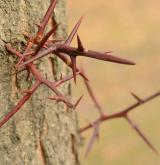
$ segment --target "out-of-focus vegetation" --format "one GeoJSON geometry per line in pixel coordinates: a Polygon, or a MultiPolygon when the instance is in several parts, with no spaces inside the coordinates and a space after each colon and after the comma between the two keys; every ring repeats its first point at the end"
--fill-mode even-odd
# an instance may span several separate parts
{"type": "MultiPolygon", "coordinates": [[[[118,111],[135,102],[129,93],[132,91],[142,97],[149,95],[160,89],[160,6],[160,2],[157,0],[148,1],[144,0],[119,0],[121,1],[114,0],[110,1],[104,0],[67,0],[68,4],[68,13],[69,31],[73,27],[75,23],[81,15],[85,16],[83,22],[79,30],[79,34],[83,43],[86,48],[90,49],[106,51],[113,50],[115,54],[129,59],[134,61],[138,64],[135,66],[127,66],[93,60],[88,58],[79,59],[88,74],[94,90],[106,113],[111,113],[118,111]]],[[[156,156],[143,142],[124,120],[114,120],[102,124],[100,135],[100,141],[95,144],[90,154],[86,160],[83,159],[83,154],[85,151],[85,147],[82,147],[80,154],[82,163],[84,165],[129,165],[138,165],[142,164],[149,165],[159,165],[160,161],[160,157],[156,156]]],[[[160,98],[158,98],[133,111],[130,115],[160,152],[160,98]]],[[[74,87],[74,95],[86,94],[78,108],[81,125],[87,124],[88,121],[92,121],[96,118],[97,114],[96,110],[92,102],[86,93],[86,91],[80,78],[79,77],[76,87],[74,87]]],[[[93,131],[89,131],[84,134],[86,139],[85,144],[93,131]]]]}

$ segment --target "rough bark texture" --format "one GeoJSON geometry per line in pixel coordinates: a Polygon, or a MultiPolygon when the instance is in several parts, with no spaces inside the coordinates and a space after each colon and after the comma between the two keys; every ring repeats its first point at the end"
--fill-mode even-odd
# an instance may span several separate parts
{"type": "MultiPolygon", "coordinates": [[[[43,164],[52,165],[72,165],[77,163],[74,142],[76,135],[77,124],[75,112],[68,111],[63,103],[55,105],[54,101],[46,100],[47,97],[54,94],[45,86],[41,86],[37,91],[19,112],[7,123],[0,129],[0,165],[45,165],[43,164]]],[[[35,33],[36,26],[33,24],[40,21],[49,4],[50,0],[0,0],[0,78],[0,118],[2,118],[5,114],[11,110],[11,109],[23,95],[22,90],[28,89],[30,87],[34,80],[26,81],[26,73],[19,74],[17,81],[14,75],[10,76],[14,69],[16,58],[5,50],[4,45],[6,43],[11,43],[15,48],[19,49],[23,45],[25,41],[22,33],[25,31],[35,33]]],[[[64,65],[51,54],[50,57],[46,57],[43,61],[38,64],[38,66],[44,76],[51,80],[55,80],[59,78],[61,73],[66,74],[69,72],[64,65]]],[[[56,7],[54,19],[57,23],[61,23],[57,32],[57,36],[66,37],[65,0],[58,0],[58,3],[56,7]]],[[[67,83],[60,88],[67,96],[71,86],[67,83]]]]}

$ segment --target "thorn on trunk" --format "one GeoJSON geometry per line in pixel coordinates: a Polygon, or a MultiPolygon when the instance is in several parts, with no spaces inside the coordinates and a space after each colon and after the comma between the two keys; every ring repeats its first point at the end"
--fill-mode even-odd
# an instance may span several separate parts
{"type": "Polygon", "coordinates": [[[70,56],[72,65],[73,76],[75,84],[76,84],[76,56],[70,56]]]}
{"type": "Polygon", "coordinates": [[[77,40],[78,46],[77,50],[81,52],[85,52],[83,51],[85,50],[80,39],[79,35],[77,35],[77,40]]]}

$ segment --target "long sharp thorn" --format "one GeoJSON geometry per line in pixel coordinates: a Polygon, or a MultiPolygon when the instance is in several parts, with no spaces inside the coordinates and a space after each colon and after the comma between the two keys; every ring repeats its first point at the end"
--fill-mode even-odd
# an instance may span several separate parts
{"type": "Polygon", "coordinates": [[[99,52],[90,50],[86,51],[80,54],[80,56],[84,56],[92,58],[97,59],[104,61],[114,62],[117,63],[131,65],[135,65],[135,63],[129,60],[125,59],[115,56],[99,52]]]}
{"type": "Polygon", "coordinates": [[[74,108],[76,108],[82,99],[84,95],[82,95],[77,101],[74,106],[76,107],[74,108]]]}
{"type": "Polygon", "coordinates": [[[78,21],[76,25],[74,27],[72,31],[65,42],[66,45],[70,45],[70,44],[72,41],[80,25],[82,21],[83,17],[81,17],[78,21]]]}
{"type": "Polygon", "coordinates": [[[85,159],[91,150],[96,139],[98,139],[99,135],[99,123],[95,123],[95,125],[93,124],[92,126],[94,129],[93,133],[90,139],[85,153],[84,157],[85,159]]]}
{"type": "MultiPolygon", "coordinates": [[[[68,62],[68,59],[64,53],[56,53],[58,57],[70,67],[71,67],[70,62],[69,60],[68,62]]],[[[89,81],[88,77],[82,72],[79,74],[87,81],[89,81]]],[[[78,71],[79,71],[78,67],[77,70],[78,71]]]]}
{"type": "Polygon", "coordinates": [[[135,94],[136,93],[131,92],[131,94],[138,102],[142,102],[143,101],[140,97],[135,94]]]}
{"type": "Polygon", "coordinates": [[[85,50],[80,39],[79,35],[77,35],[77,40],[78,46],[77,50],[81,52],[85,52],[83,51],[85,50]]]}
{"type": "Polygon", "coordinates": [[[40,25],[40,27],[37,34],[38,37],[43,35],[44,30],[51,16],[56,5],[57,0],[52,0],[50,5],[42,21],[40,25]]]}
{"type": "Polygon", "coordinates": [[[56,26],[55,26],[46,34],[38,45],[34,54],[34,55],[38,53],[40,49],[44,46],[46,42],[49,38],[56,30],[58,26],[57,24],[56,26]]]}
{"type": "Polygon", "coordinates": [[[70,56],[72,65],[72,68],[73,76],[75,84],[76,84],[76,56],[70,56]]]}
{"type": "Polygon", "coordinates": [[[154,146],[153,145],[141,131],[138,127],[139,126],[135,126],[137,125],[128,117],[126,117],[126,119],[131,126],[138,134],[147,145],[155,154],[158,154],[158,152],[154,146]]]}

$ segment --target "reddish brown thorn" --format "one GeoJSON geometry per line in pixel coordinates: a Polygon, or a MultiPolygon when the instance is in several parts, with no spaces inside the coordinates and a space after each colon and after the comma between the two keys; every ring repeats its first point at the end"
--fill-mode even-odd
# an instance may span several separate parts
{"type": "Polygon", "coordinates": [[[77,35],[77,40],[78,46],[77,50],[81,52],[84,52],[85,50],[80,39],[79,35],[77,35]]]}
{"type": "Polygon", "coordinates": [[[72,47],[68,45],[62,44],[61,44],[57,45],[57,47],[56,52],[59,53],[64,53],[70,56],[83,56],[92,58],[104,61],[107,61],[117,63],[131,65],[135,65],[135,63],[126,59],[125,59],[115,56],[109,54],[105,54],[100,52],[89,50],[85,50],[82,52],[78,51],[77,48],[72,47]]]}
{"type": "Polygon", "coordinates": [[[72,41],[80,25],[82,21],[83,17],[81,17],[78,21],[77,23],[68,37],[64,44],[69,45],[70,45],[70,44],[72,41]]]}
{"type": "MultiPolygon", "coordinates": [[[[127,114],[136,108],[143,105],[144,104],[154,99],[159,96],[160,96],[160,91],[157,92],[152,95],[151,95],[145,99],[143,99],[143,102],[141,102],[135,103],[122,110],[119,112],[109,115],[104,115],[97,119],[96,122],[100,121],[103,122],[113,119],[118,118],[126,117],[127,114]]],[[[90,125],[88,125],[78,131],[81,133],[84,132],[89,129],[92,128],[92,125],[88,124],[90,125]]]]}
{"type": "Polygon", "coordinates": [[[76,56],[70,56],[72,65],[73,76],[75,84],[76,84],[76,56]]]}
{"type": "MultiPolygon", "coordinates": [[[[89,50],[84,50],[83,52],[77,51],[77,48],[72,47],[66,44],[60,44],[56,46],[56,50],[54,51],[58,54],[59,53],[64,53],[70,56],[83,56],[92,58],[104,61],[107,61],[117,63],[131,65],[135,65],[135,63],[129,60],[125,59],[115,56],[111,55],[112,54],[107,54],[95,51],[89,50]]],[[[41,57],[42,57],[46,55],[47,55],[45,51],[43,51],[41,57]]],[[[55,47],[53,46],[52,46],[50,47],[55,47]]]]}
{"type": "Polygon", "coordinates": [[[129,117],[125,117],[125,118],[130,125],[138,134],[142,139],[149,147],[155,154],[158,154],[158,151],[156,149],[152,144],[147,138],[141,131],[138,127],[129,117]]]}
{"type": "Polygon", "coordinates": [[[128,113],[137,107],[142,105],[146,103],[159,96],[160,96],[160,91],[157,92],[150,96],[145,99],[144,98],[142,102],[138,102],[134,104],[133,104],[127,108],[123,111],[119,112],[119,114],[124,115],[122,114],[127,114],[128,113]]]}
{"type": "Polygon", "coordinates": [[[83,98],[83,94],[77,101],[74,106],[76,108],[82,99],[83,98]]]}
{"type": "Polygon", "coordinates": [[[87,51],[86,51],[80,54],[80,56],[84,56],[100,60],[105,61],[107,61],[121,64],[134,65],[135,65],[135,63],[129,60],[125,59],[115,56],[108,54],[95,51],[89,50],[87,51]]]}
{"type": "MultiPolygon", "coordinates": [[[[89,79],[84,71],[84,69],[82,68],[80,68],[82,72],[80,73],[82,74],[80,74],[83,79],[83,80],[88,81],[89,81],[89,79]]],[[[78,70],[78,69],[77,68],[77,70],[78,70]]]]}
{"type": "MultiPolygon", "coordinates": [[[[53,83],[44,78],[43,77],[33,64],[28,64],[27,67],[29,67],[32,73],[37,80],[38,81],[39,81],[49,87],[57,96],[62,97],[64,103],[70,108],[75,108],[73,104],[66,98],[64,96],[60,91],[56,88],[55,83],[53,83]]],[[[20,57],[22,57],[22,54],[17,52],[15,49],[9,46],[6,46],[9,48],[10,52],[15,53],[20,57]]],[[[24,52],[27,53],[27,50],[24,52]]],[[[28,48],[29,50],[29,47],[28,48]]]]}
{"type": "Polygon", "coordinates": [[[53,27],[43,38],[39,43],[36,48],[36,50],[34,54],[33,55],[37,54],[41,48],[43,48],[46,42],[49,38],[56,30],[58,26],[59,25],[57,25],[53,27]]]}
{"type": "Polygon", "coordinates": [[[101,123],[97,122],[99,123],[93,123],[92,126],[94,130],[93,129],[93,133],[90,139],[85,153],[84,157],[85,159],[91,150],[95,141],[95,140],[99,138],[99,124],[101,123]]]}
{"type": "Polygon", "coordinates": [[[44,30],[50,18],[53,13],[54,9],[56,5],[57,0],[52,0],[50,5],[41,23],[40,22],[40,26],[37,34],[36,40],[40,40],[38,39],[41,38],[43,36],[44,30]]]}
{"type": "Polygon", "coordinates": [[[131,95],[139,102],[143,102],[143,100],[138,96],[132,92],[131,91],[131,95]]]}
{"type": "MultiPolygon", "coordinates": [[[[64,53],[56,53],[58,57],[70,67],[72,67],[70,60],[68,59],[64,53]]],[[[86,75],[85,76],[85,72],[84,74],[83,71],[81,69],[76,68],[77,73],[80,69],[82,71],[80,74],[84,80],[85,79],[87,82],[88,80],[88,79],[86,75]]]]}

